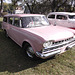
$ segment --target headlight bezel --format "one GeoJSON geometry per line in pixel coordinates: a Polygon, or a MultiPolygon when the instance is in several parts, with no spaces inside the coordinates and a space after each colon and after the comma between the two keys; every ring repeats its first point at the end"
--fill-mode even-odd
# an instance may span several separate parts
{"type": "Polygon", "coordinates": [[[49,40],[51,41],[47,41],[43,43],[43,47],[46,48],[48,48],[53,45],[54,40],[49,40]]]}

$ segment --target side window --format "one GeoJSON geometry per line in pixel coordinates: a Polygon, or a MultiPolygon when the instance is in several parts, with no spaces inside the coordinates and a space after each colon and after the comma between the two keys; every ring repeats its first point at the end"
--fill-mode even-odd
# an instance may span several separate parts
{"type": "Polygon", "coordinates": [[[22,19],[22,27],[24,28],[28,27],[30,22],[31,22],[31,17],[24,17],[20,18],[22,19]]]}
{"type": "Polygon", "coordinates": [[[12,24],[13,22],[13,17],[9,17],[9,24],[12,24]]]}
{"type": "Polygon", "coordinates": [[[5,22],[7,22],[7,17],[4,17],[3,20],[5,22]]]}
{"type": "Polygon", "coordinates": [[[17,27],[20,27],[19,18],[14,18],[14,22],[13,25],[17,27]]]}
{"type": "Polygon", "coordinates": [[[67,17],[64,15],[57,15],[56,19],[67,20],[67,17]]]}
{"type": "Polygon", "coordinates": [[[49,15],[48,18],[50,18],[55,19],[55,15],[53,14],[51,15],[49,15]]]}

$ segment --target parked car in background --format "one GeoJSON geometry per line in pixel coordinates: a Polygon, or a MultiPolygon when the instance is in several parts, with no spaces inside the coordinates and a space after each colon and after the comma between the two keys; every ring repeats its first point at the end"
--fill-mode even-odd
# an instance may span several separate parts
{"type": "Polygon", "coordinates": [[[68,28],[65,28],[63,27],[50,25],[49,22],[45,16],[46,15],[34,14],[13,14],[11,15],[5,15],[3,21],[2,25],[2,29],[4,30],[7,37],[9,37],[16,42],[19,46],[23,48],[24,51],[25,49],[25,54],[31,58],[40,57],[38,58],[46,59],[51,57],[57,54],[60,54],[64,52],[69,48],[73,47],[75,44],[75,37],[73,33],[74,32],[69,31],[68,28]]]}
{"type": "Polygon", "coordinates": [[[48,14],[47,17],[50,22],[54,25],[56,25],[68,27],[74,29],[75,29],[75,13],[63,12],[52,12],[48,14]]]}

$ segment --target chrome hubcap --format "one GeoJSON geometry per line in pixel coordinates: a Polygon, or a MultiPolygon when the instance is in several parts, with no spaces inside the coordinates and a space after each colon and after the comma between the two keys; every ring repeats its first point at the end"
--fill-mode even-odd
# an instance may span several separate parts
{"type": "Polygon", "coordinates": [[[32,48],[33,47],[28,47],[27,51],[26,51],[28,56],[32,58],[33,58],[34,52],[32,48]]]}

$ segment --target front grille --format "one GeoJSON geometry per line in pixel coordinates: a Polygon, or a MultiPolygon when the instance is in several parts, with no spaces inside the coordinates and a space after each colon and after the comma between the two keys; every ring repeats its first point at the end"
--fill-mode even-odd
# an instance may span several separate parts
{"type": "Polygon", "coordinates": [[[73,40],[73,37],[63,40],[55,42],[53,42],[53,45],[62,44],[60,43],[67,42],[73,40]]]}
{"type": "Polygon", "coordinates": [[[43,49],[43,52],[52,51],[53,49],[53,51],[58,49],[64,46],[66,46],[66,45],[71,43],[75,41],[75,39],[72,37],[64,40],[63,40],[55,42],[53,42],[52,46],[49,47],[51,48],[46,49],[48,48],[43,49]]]}

